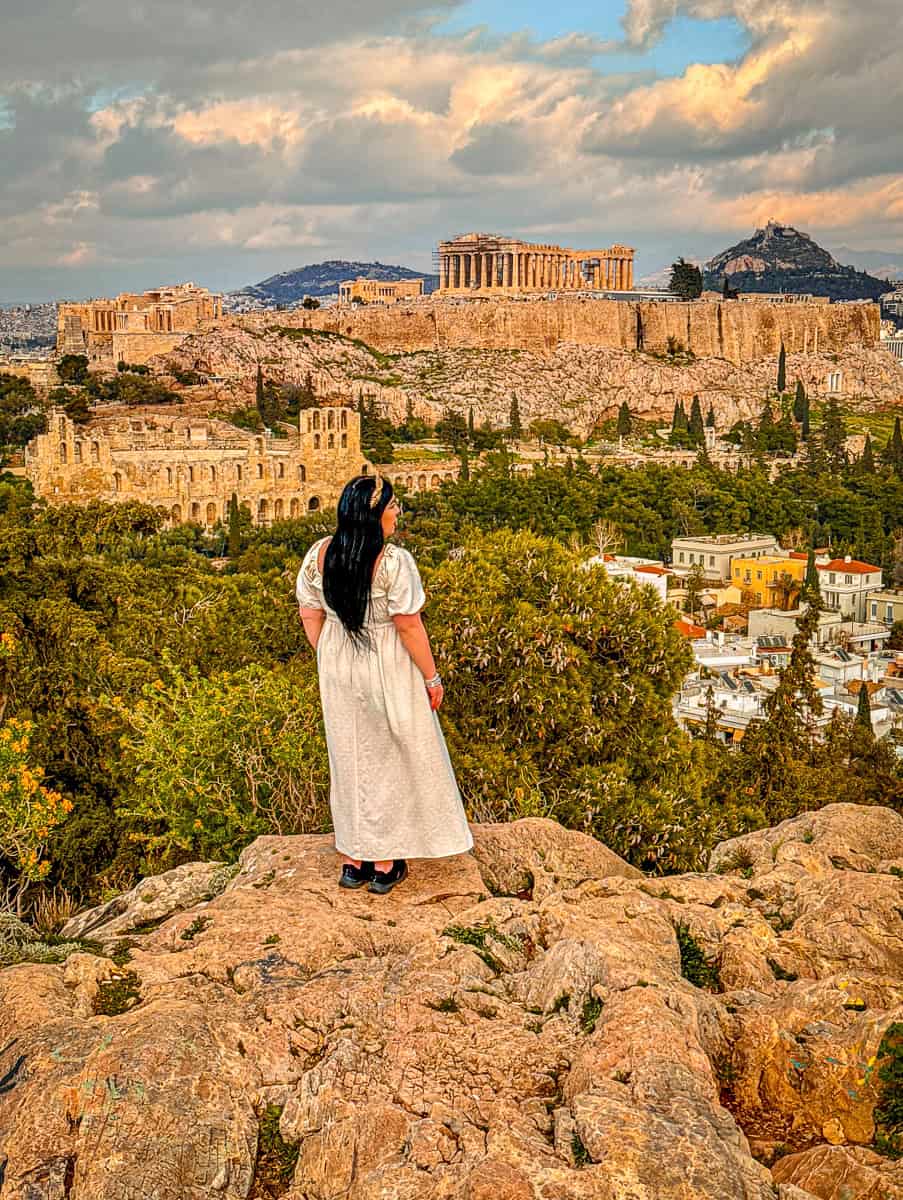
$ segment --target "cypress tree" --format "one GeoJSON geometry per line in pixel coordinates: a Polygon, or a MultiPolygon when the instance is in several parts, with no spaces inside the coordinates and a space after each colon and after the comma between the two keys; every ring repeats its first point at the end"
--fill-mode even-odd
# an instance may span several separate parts
{"type": "Polygon", "coordinates": [[[233,492],[230,499],[229,506],[227,552],[229,558],[237,558],[241,551],[240,515],[237,494],[233,492]]]}
{"type": "Polygon", "coordinates": [[[807,398],[804,386],[801,380],[797,380],[795,388],[795,394],[793,404],[793,415],[796,422],[802,424],[807,408],[807,398]]]}
{"type": "Polygon", "coordinates": [[[632,420],[630,410],[626,401],[620,405],[618,414],[616,431],[619,436],[629,436],[632,426],[632,420]]]}
{"type": "Polygon", "coordinates": [[[801,592],[801,599],[812,605],[821,603],[820,585],[814,549],[810,548],[808,552],[806,569],[803,586],[801,592]]]}
{"type": "Polygon", "coordinates": [[[511,401],[509,413],[509,435],[512,440],[519,440],[522,435],[522,428],[519,410],[519,403],[516,394],[513,394],[511,401]]]}
{"type": "Polygon", "coordinates": [[[258,363],[256,379],[256,406],[258,413],[263,421],[265,414],[265,405],[264,382],[262,368],[258,363]]]}
{"type": "Polygon", "coordinates": [[[860,462],[860,468],[863,473],[871,474],[875,474],[875,464],[870,435],[867,433],[860,462]]]}
{"type": "Polygon", "coordinates": [[[778,362],[777,381],[777,390],[779,394],[783,394],[786,389],[786,352],[783,340],[781,343],[778,362]]]}
{"type": "Polygon", "coordinates": [[[846,431],[843,419],[836,398],[830,397],[825,405],[822,424],[822,439],[825,453],[830,467],[835,470],[840,470],[847,462],[847,456],[845,447],[846,431]]]}
{"type": "Polygon", "coordinates": [[[896,416],[893,432],[884,453],[885,462],[894,469],[898,474],[903,473],[903,432],[901,432],[901,418],[896,416]]]}
{"type": "Polygon", "coordinates": [[[465,440],[461,442],[459,453],[460,466],[459,475],[460,481],[468,481],[470,476],[468,444],[465,440]]]}
{"type": "Polygon", "coordinates": [[[714,405],[710,404],[705,423],[708,428],[715,428],[716,421],[713,406],[714,405]]]}
{"type": "Polygon", "coordinates": [[[857,708],[855,720],[855,725],[871,735],[873,731],[869,693],[865,681],[862,680],[858,695],[857,708]]]}
{"type": "Polygon", "coordinates": [[[473,442],[475,429],[474,420],[474,411],[472,406],[468,408],[467,428],[469,441],[473,442]]]}
{"type": "Polygon", "coordinates": [[[691,411],[688,423],[689,432],[693,441],[698,444],[704,441],[704,426],[700,403],[698,395],[694,395],[692,400],[691,411]]]}
{"type": "Polygon", "coordinates": [[[758,449],[765,453],[771,452],[774,448],[774,441],[775,425],[770,403],[766,400],[760,415],[757,431],[757,443],[758,449]]]}

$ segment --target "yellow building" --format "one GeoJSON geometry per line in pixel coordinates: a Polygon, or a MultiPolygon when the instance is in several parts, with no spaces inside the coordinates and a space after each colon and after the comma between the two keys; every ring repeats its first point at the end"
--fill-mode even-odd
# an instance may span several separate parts
{"type": "Polygon", "coordinates": [[[355,280],[342,281],[339,286],[339,303],[351,303],[356,300],[368,303],[384,303],[391,304],[399,301],[412,299],[423,295],[423,280],[418,278],[392,281],[378,280],[359,277],[355,280]]]}
{"type": "Polygon", "coordinates": [[[734,557],[731,561],[731,583],[740,590],[743,603],[753,608],[777,608],[785,611],[797,607],[807,565],[805,556],[766,555],[759,557],[734,557]]]}

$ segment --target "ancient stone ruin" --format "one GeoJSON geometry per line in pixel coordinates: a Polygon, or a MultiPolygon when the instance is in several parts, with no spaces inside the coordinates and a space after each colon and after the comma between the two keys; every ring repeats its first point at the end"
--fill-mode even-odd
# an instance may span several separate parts
{"type": "Polygon", "coordinates": [[[605,249],[578,250],[551,244],[535,244],[493,234],[468,233],[438,244],[440,293],[493,294],[593,290],[630,290],[633,286],[633,248],[618,244],[605,249]]]}

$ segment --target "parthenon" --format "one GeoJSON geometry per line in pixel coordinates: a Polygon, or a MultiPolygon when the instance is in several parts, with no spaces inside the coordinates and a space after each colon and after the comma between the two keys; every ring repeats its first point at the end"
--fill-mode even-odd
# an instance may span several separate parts
{"type": "Polygon", "coordinates": [[[634,248],[618,244],[605,249],[579,250],[552,244],[534,244],[496,235],[470,233],[439,243],[440,292],[494,295],[509,293],[592,290],[632,290],[634,248]]]}

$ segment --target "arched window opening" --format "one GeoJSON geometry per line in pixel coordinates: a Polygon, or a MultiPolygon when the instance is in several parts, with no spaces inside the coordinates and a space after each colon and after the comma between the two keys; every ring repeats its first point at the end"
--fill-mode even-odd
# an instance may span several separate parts
{"type": "Polygon", "coordinates": [[[263,464],[258,462],[257,467],[257,475],[258,479],[262,479],[264,472],[263,464]]]}
{"type": "Polygon", "coordinates": [[[99,445],[96,441],[92,441],[90,448],[90,459],[93,464],[99,462],[99,445]]]}
{"type": "Polygon", "coordinates": [[[314,449],[319,451],[320,447],[320,434],[315,434],[313,439],[314,443],[314,449]]]}
{"type": "Polygon", "coordinates": [[[122,487],[122,477],[121,473],[117,471],[113,475],[113,483],[115,492],[120,492],[122,487]]]}
{"type": "Polygon", "coordinates": [[[68,459],[67,452],[67,447],[65,442],[60,442],[59,447],[59,459],[62,464],[66,464],[68,459]]]}
{"type": "Polygon", "coordinates": [[[298,468],[299,482],[306,482],[306,468],[304,464],[300,464],[298,468]]]}
{"type": "Polygon", "coordinates": [[[347,433],[341,433],[341,448],[347,448],[347,433]]]}
{"type": "Polygon", "coordinates": [[[335,449],[335,437],[333,433],[328,434],[328,449],[335,449]]]}
{"type": "Polygon", "coordinates": [[[279,520],[283,519],[284,513],[284,503],[282,499],[277,499],[274,504],[274,519],[279,520]]]}
{"type": "Polygon", "coordinates": [[[278,478],[283,479],[285,476],[285,464],[281,462],[278,465],[278,478]]]}
{"type": "Polygon", "coordinates": [[[290,502],[290,517],[294,519],[299,516],[300,508],[300,503],[297,498],[293,498],[290,502]]]}
{"type": "Polygon", "coordinates": [[[315,496],[311,496],[308,502],[308,511],[315,511],[319,509],[320,503],[319,498],[315,496]]]}
{"type": "Polygon", "coordinates": [[[82,446],[81,442],[77,441],[74,444],[74,461],[77,465],[82,463],[82,446]]]}
{"type": "Polygon", "coordinates": [[[214,502],[208,502],[206,510],[206,524],[210,526],[214,525],[217,519],[216,512],[216,506],[214,502]]]}
{"type": "Polygon", "coordinates": [[[200,522],[200,502],[192,502],[190,510],[190,521],[198,523],[200,522]]]}
{"type": "Polygon", "coordinates": [[[347,412],[343,409],[340,415],[340,424],[342,429],[347,428],[347,412]]]}

